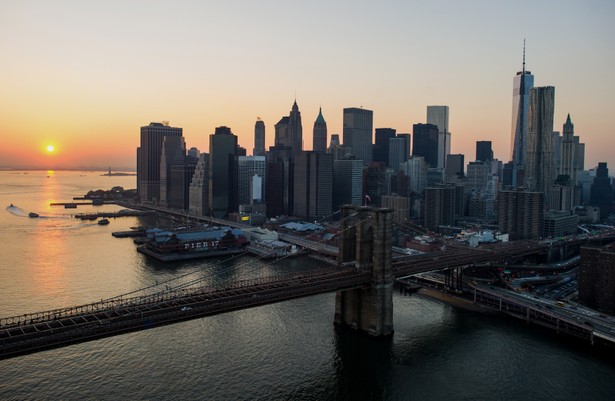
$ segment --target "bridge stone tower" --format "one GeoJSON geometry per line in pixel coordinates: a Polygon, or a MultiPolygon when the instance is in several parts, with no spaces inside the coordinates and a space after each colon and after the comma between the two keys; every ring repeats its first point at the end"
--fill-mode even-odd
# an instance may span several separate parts
{"type": "Polygon", "coordinates": [[[340,237],[338,261],[338,266],[353,262],[357,270],[371,273],[372,278],[370,288],[365,288],[336,292],[335,323],[353,328],[374,336],[387,336],[393,334],[393,290],[394,278],[391,260],[392,240],[392,210],[348,205],[344,205],[341,210],[340,237]]]}

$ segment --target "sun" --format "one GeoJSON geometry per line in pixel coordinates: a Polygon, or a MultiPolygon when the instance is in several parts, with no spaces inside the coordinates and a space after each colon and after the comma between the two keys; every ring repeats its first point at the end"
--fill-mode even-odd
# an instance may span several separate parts
{"type": "Polygon", "coordinates": [[[47,152],[52,153],[54,152],[55,148],[53,145],[48,145],[46,148],[47,152]]]}

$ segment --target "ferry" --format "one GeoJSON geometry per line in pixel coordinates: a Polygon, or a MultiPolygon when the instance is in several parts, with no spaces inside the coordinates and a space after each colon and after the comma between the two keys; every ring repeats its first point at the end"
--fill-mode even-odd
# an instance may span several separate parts
{"type": "Polygon", "coordinates": [[[162,261],[170,261],[235,254],[243,252],[248,242],[242,230],[228,227],[214,227],[216,228],[165,230],[156,228],[145,231],[146,237],[141,245],[136,249],[140,252],[152,256],[162,261]]]}

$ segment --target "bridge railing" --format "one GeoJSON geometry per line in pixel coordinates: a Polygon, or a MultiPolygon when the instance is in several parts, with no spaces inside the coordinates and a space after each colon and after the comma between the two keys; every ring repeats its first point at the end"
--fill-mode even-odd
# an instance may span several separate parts
{"type": "Polygon", "coordinates": [[[0,329],[48,321],[69,318],[93,313],[125,308],[136,307],[193,296],[209,295],[224,291],[277,283],[290,280],[312,280],[319,277],[353,273],[353,269],[319,269],[314,271],[288,274],[281,274],[272,276],[247,279],[216,286],[209,285],[197,287],[177,288],[169,288],[146,295],[126,297],[122,295],[115,297],[81,305],[13,316],[0,318],[0,329]]]}

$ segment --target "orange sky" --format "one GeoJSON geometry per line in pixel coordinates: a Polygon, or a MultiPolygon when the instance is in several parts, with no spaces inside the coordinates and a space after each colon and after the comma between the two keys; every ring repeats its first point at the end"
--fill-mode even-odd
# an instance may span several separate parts
{"type": "Polygon", "coordinates": [[[431,104],[449,105],[453,153],[464,153],[467,161],[473,160],[476,140],[493,140],[495,156],[506,162],[509,158],[513,76],[520,68],[523,37],[527,37],[527,65],[535,77],[535,86],[556,86],[555,130],[559,130],[570,112],[577,133],[586,144],[586,169],[603,160],[615,167],[610,118],[615,88],[614,5],[608,2],[560,2],[555,10],[544,4],[516,2],[517,8],[481,1],[463,5],[452,2],[434,5],[387,1],[379,4],[313,2],[303,5],[256,4],[244,2],[216,6],[187,1],[178,6],[166,1],[138,2],[23,1],[0,3],[0,131],[2,135],[0,167],[15,166],[49,168],[134,168],[140,126],[163,119],[183,128],[187,145],[207,151],[209,136],[216,126],[229,125],[251,155],[254,123],[258,115],[265,121],[268,145],[273,143],[274,124],[290,111],[295,95],[303,118],[304,148],[312,148],[312,126],[321,105],[330,133],[342,133],[342,108],[360,106],[374,111],[374,127],[393,127],[399,132],[411,132],[413,123],[425,122],[425,107],[431,104]],[[52,155],[44,150],[49,143],[57,147],[52,155]]]}

